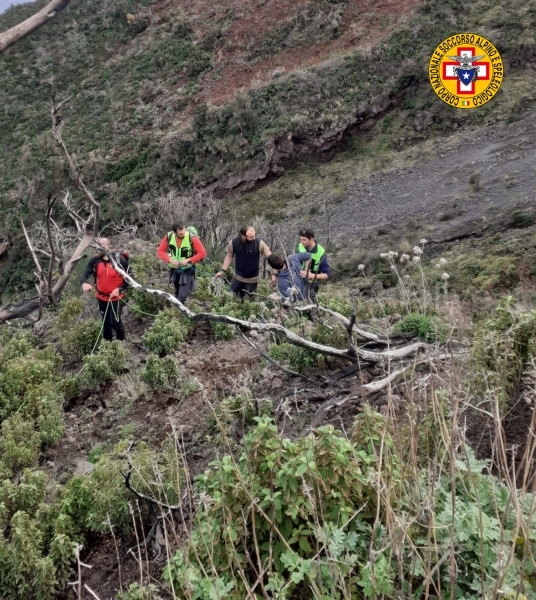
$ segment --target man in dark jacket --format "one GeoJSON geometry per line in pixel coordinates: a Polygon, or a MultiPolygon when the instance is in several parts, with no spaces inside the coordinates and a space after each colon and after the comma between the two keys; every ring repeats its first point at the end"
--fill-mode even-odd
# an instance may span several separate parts
{"type": "MultiPolygon", "coordinates": [[[[86,282],[93,275],[95,279],[95,294],[103,321],[103,338],[109,341],[113,340],[113,331],[115,329],[117,340],[125,340],[124,324],[121,320],[121,300],[124,296],[124,292],[129,285],[114,268],[108,256],[113,253],[109,239],[101,238],[97,241],[103,249],[98,251],[97,255],[89,261],[81,278],[82,288],[84,292],[92,291],[92,285],[86,282]]],[[[114,258],[124,271],[133,277],[134,276],[127,257],[119,253],[115,253],[114,258]]]]}
{"type": "Polygon", "coordinates": [[[250,300],[257,289],[259,277],[259,260],[261,254],[267,258],[272,254],[265,242],[256,237],[256,233],[253,227],[249,226],[245,226],[240,229],[238,236],[232,239],[227,248],[227,253],[224,259],[221,270],[216,276],[221,277],[226,272],[234,257],[235,261],[235,270],[231,284],[231,290],[243,300],[246,293],[250,300]]]}
{"type": "Polygon", "coordinates": [[[302,252],[290,255],[285,259],[279,256],[272,254],[268,259],[268,263],[277,279],[277,286],[283,298],[283,305],[288,306],[293,302],[307,299],[306,282],[301,275],[302,263],[311,260],[311,253],[307,252],[302,252]]]}

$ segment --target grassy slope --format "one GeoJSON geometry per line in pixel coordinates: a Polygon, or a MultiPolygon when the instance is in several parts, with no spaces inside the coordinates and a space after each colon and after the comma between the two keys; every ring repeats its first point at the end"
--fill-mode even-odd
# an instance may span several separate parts
{"type": "MultiPolygon", "coordinates": [[[[427,0],[413,15],[411,6],[391,34],[386,20],[370,21],[381,35],[371,49],[351,50],[357,43],[347,31],[360,25],[367,15],[356,0],[337,3],[315,0],[298,4],[297,12],[268,22],[263,29],[256,21],[241,35],[249,19],[235,0],[225,8],[203,13],[202,6],[179,3],[123,0],[114,4],[77,2],[48,27],[1,55],[0,92],[4,109],[0,114],[0,217],[12,231],[17,248],[16,215],[29,219],[38,213],[48,191],[59,192],[72,184],[48,132],[48,89],[53,81],[58,97],[74,96],[65,114],[65,138],[88,181],[102,202],[104,220],[133,217],[133,203],[147,194],[167,188],[203,185],[246,169],[262,169],[275,140],[291,135],[295,141],[306,139],[313,148],[327,131],[344,131],[357,120],[381,119],[381,129],[351,139],[340,169],[333,173],[334,180],[351,178],[353,165],[367,155],[377,169],[388,152],[458,128],[511,119],[534,101],[532,62],[535,49],[536,2],[499,4],[488,0],[473,3],[468,13],[458,1],[427,0]],[[436,99],[427,81],[426,66],[431,51],[447,34],[472,29],[492,39],[502,53],[507,67],[505,85],[495,100],[478,111],[454,112],[436,99]],[[295,71],[263,72],[263,62],[290,55],[298,49],[302,54],[297,66],[309,64],[314,53],[321,52],[317,65],[295,71]],[[222,97],[222,80],[238,64],[240,73],[260,68],[261,79],[249,80],[248,87],[233,95],[242,80],[230,78],[227,93],[222,97]],[[339,27],[314,29],[312,23],[330,23],[336,8],[339,27]]],[[[285,181],[260,193],[269,216],[276,219],[295,191],[285,181]]],[[[8,10],[0,19],[1,26],[10,26],[33,11],[33,4],[8,10]]],[[[304,187],[317,185],[314,159],[296,171],[304,187]]],[[[257,193],[246,198],[252,212],[258,212],[257,193]]],[[[257,11],[272,9],[277,0],[259,4],[257,11]]]]}

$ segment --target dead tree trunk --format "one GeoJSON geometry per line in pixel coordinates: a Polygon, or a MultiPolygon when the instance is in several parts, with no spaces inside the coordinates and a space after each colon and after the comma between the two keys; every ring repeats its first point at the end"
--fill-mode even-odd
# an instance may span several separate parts
{"type": "Polygon", "coordinates": [[[62,129],[63,125],[59,116],[59,111],[67,100],[57,105],[51,94],[51,109],[52,131],[54,138],[64,154],[78,189],[84,194],[88,203],[88,216],[84,217],[73,206],[72,197],[68,192],[64,195],[63,202],[69,215],[73,221],[80,241],[70,256],[60,258],[53,242],[52,227],[55,223],[52,217],[52,210],[55,199],[49,198],[46,216],[46,226],[48,246],[47,250],[37,249],[30,238],[23,223],[22,228],[36,267],[35,275],[37,279],[36,286],[38,295],[31,298],[26,298],[17,304],[0,307],[0,324],[18,318],[26,318],[30,320],[36,320],[30,315],[39,310],[37,319],[40,318],[44,307],[55,303],[59,300],[73,269],[79,261],[85,257],[85,251],[94,239],[99,226],[100,204],[86,187],[62,138],[62,129]],[[38,254],[42,254],[47,257],[49,263],[47,268],[42,267],[38,254]],[[57,278],[54,282],[54,268],[56,263],[62,266],[57,278]]]}
{"type": "Polygon", "coordinates": [[[42,9],[21,23],[0,34],[0,52],[5,50],[50,21],[60,12],[70,4],[71,0],[52,0],[42,9]]]}

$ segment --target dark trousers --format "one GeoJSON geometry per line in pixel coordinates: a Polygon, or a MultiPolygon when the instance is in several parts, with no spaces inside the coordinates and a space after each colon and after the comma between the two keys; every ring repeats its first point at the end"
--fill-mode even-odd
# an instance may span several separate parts
{"type": "Polygon", "coordinates": [[[121,320],[121,300],[107,301],[98,299],[99,310],[103,318],[103,338],[108,341],[113,341],[113,330],[116,330],[116,336],[118,340],[125,340],[125,333],[124,326],[121,320]]]}
{"type": "Polygon", "coordinates": [[[245,283],[233,278],[231,282],[231,291],[235,294],[239,296],[239,298],[243,300],[246,294],[247,294],[249,300],[251,300],[253,295],[256,291],[258,283],[245,283]]]}
{"type": "Polygon", "coordinates": [[[188,269],[181,271],[173,268],[170,272],[170,281],[174,284],[175,292],[175,297],[184,305],[190,295],[195,292],[197,286],[195,277],[196,275],[195,269],[188,269]]]}
{"type": "Polygon", "coordinates": [[[306,281],[305,286],[306,296],[307,294],[306,300],[316,304],[316,300],[319,289],[319,284],[316,280],[313,284],[313,282],[307,282],[306,281]]]}

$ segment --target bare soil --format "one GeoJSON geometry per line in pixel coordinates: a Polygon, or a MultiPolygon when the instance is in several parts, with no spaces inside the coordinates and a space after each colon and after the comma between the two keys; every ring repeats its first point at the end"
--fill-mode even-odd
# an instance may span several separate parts
{"type": "MultiPolygon", "coordinates": [[[[472,236],[479,237],[487,231],[503,231],[512,226],[512,211],[533,211],[536,207],[536,137],[535,113],[531,112],[517,122],[490,126],[427,141],[420,146],[392,155],[392,163],[386,170],[359,176],[359,164],[356,168],[356,179],[350,186],[345,199],[332,207],[333,212],[331,227],[339,241],[350,239],[357,247],[365,240],[377,250],[386,242],[403,239],[409,233],[426,238],[431,244],[442,248],[453,242],[472,236]]],[[[324,228],[325,217],[320,215],[312,218],[313,224],[320,232],[324,228]]],[[[306,207],[301,206],[296,210],[303,212],[306,207]]]]}

